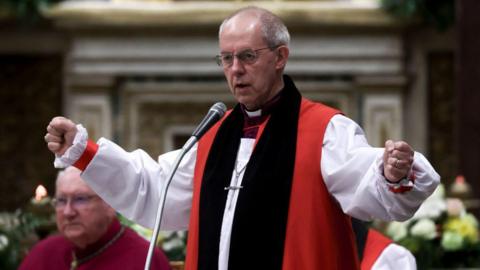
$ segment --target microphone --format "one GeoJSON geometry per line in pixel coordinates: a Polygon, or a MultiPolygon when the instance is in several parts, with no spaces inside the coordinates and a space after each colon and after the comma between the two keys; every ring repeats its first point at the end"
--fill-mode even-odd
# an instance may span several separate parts
{"type": "Polygon", "coordinates": [[[192,135],[193,136],[197,138],[198,141],[217,121],[222,118],[226,110],[226,108],[225,104],[221,102],[217,102],[210,108],[207,114],[195,130],[192,135]]]}
{"type": "Polygon", "coordinates": [[[210,108],[207,114],[200,123],[194,131],[189,139],[182,148],[184,150],[188,150],[213,126],[216,122],[222,118],[225,113],[227,108],[226,108],[225,104],[221,102],[217,102],[210,108]]]}
{"type": "Polygon", "coordinates": [[[151,261],[153,256],[153,252],[156,245],[164,208],[165,201],[168,188],[179,165],[184,156],[188,151],[216,122],[222,118],[226,110],[226,106],[221,102],[216,102],[210,109],[207,114],[192,134],[192,135],[182,148],[173,164],[172,168],[167,179],[164,183],[161,188],[158,208],[156,214],[155,222],[152,236],[150,242],[149,248],[146,259],[145,266],[144,270],[150,270],[151,261]]]}

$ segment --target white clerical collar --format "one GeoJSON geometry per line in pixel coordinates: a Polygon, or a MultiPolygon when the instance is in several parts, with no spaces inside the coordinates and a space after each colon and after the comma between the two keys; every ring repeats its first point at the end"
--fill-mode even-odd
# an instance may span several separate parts
{"type": "Polygon", "coordinates": [[[250,118],[255,117],[261,116],[262,111],[261,109],[257,109],[259,110],[251,111],[245,110],[245,112],[250,118]]]}

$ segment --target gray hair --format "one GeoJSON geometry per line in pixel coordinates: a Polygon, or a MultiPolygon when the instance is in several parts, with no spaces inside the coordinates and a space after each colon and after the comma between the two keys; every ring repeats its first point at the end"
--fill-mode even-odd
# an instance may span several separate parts
{"type": "Polygon", "coordinates": [[[70,166],[66,168],[58,171],[55,183],[57,184],[60,178],[64,177],[67,173],[68,174],[72,173],[80,175],[82,171],[77,168],[73,166],[70,166]]]}
{"type": "Polygon", "coordinates": [[[261,30],[264,38],[266,42],[268,47],[273,47],[281,45],[289,46],[290,39],[290,35],[286,26],[278,16],[271,12],[265,9],[254,6],[249,6],[238,10],[234,13],[229,16],[224,20],[220,26],[219,31],[219,38],[224,27],[229,20],[238,15],[245,12],[250,12],[256,15],[261,23],[261,30]]]}

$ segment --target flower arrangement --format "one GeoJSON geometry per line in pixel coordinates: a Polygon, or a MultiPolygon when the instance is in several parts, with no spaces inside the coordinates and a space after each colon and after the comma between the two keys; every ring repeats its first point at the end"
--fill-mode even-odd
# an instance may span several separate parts
{"type": "Polygon", "coordinates": [[[30,248],[38,241],[48,228],[53,228],[52,218],[37,215],[37,214],[18,209],[16,212],[0,212],[0,269],[6,270],[17,269],[21,261],[27,253],[30,248]]]}
{"type": "Polygon", "coordinates": [[[36,188],[35,195],[26,206],[13,212],[0,212],[0,269],[4,270],[17,269],[20,263],[31,247],[40,240],[56,230],[54,211],[51,205],[51,198],[48,196],[47,191],[41,184],[36,188]]]}
{"type": "Polygon", "coordinates": [[[390,222],[384,228],[386,234],[399,244],[410,250],[415,256],[417,261],[418,269],[443,268],[472,267],[480,267],[480,251],[479,224],[477,219],[467,211],[462,201],[457,198],[446,198],[444,185],[440,185],[435,191],[422,205],[416,213],[413,218],[404,222],[390,222]]]}

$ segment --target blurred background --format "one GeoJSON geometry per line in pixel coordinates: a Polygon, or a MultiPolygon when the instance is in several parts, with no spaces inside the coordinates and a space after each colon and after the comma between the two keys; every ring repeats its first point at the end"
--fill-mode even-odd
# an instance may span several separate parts
{"type": "MultiPolygon", "coordinates": [[[[45,220],[34,218],[39,202],[33,199],[37,186],[43,185],[52,197],[56,172],[53,166],[53,156],[46,148],[43,138],[47,124],[55,115],[64,115],[85,126],[94,140],[103,137],[110,138],[130,151],[141,147],[154,157],[182,145],[214,102],[223,101],[230,107],[234,104],[221,70],[215,63],[214,57],[218,52],[217,37],[218,27],[224,17],[240,7],[253,4],[267,8],[283,18],[292,36],[291,53],[286,73],[293,77],[304,96],[336,107],[363,126],[371,146],[382,146],[386,138],[403,139],[427,156],[442,177],[441,202],[453,197],[461,199],[465,212],[478,217],[480,212],[480,118],[479,114],[480,92],[477,88],[480,54],[480,0],[387,0],[261,1],[89,0],[0,0],[0,213],[0,230],[8,239],[3,251],[13,244],[12,228],[21,228],[18,237],[39,228],[45,220]]],[[[416,254],[425,248],[423,242],[441,241],[441,230],[432,238],[406,243],[416,254]]],[[[448,214],[445,202],[438,217],[431,217],[438,226],[448,214]]],[[[479,253],[477,221],[471,248],[479,253]]],[[[0,255],[3,242],[0,234],[0,255]]]]}

